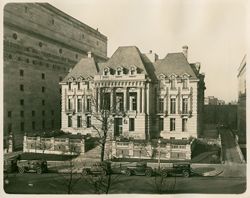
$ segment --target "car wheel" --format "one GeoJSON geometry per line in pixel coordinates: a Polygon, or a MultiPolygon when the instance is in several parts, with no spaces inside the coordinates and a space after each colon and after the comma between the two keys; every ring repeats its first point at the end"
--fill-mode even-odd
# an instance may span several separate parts
{"type": "Polygon", "coordinates": [[[102,176],[106,176],[107,174],[107,173],[104,169],[102,172],[102,176]]]}
{"type": "Polygon", "coordinates": [[[183,171],[183,177],[189,177],[190,176],[189,172],[185,171],[183,171]]]}
{"type": "Polygon", "coordinates": [[[130,170],[126,170],[125,174],[127,175],[125,176],[131,176],[131,171],[130,170]]]}
{"type": "Polygon", "coordinates": [[[23,174],[24,172],[24,168],[22,167],[18,167],[18,170],[20,174],[23,174]]]}
{"type": "Polygon", "coordinates": [[[83,170],[82,173],[83,177],[84,176],[88,175],[88,171],[87,170],[83,170]]]}
{"type": "Polygon", "coordinates": [[[39,166],[39,169],[38,167],[36,171],[37,173],[38,174],[42,174],[42,170],[39,166]]]}
{"type": "Polygon", "coordinates": [[[162,171],[161,175],[163,176],[161,177],[167,177],[168,175],[167,171],[162,171]]]}
{"type": "Polygon", "coordinates": [[[149,177],[153,176],[152,175],[152,171],[150,170],[146,170],[145,175],[149,177]]]}

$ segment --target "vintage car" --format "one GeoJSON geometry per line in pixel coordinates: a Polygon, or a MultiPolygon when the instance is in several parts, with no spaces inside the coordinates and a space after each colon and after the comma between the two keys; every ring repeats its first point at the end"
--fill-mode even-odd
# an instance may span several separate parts
{"type": "Polygon", "coordinates": [[[106,175],[111,174],[112,170],[111,172],[111,163],[106,161],[102,162],[96,162],[88,164],[85,164],[84,167],[82,171],[82,175],[106,175]]]}
{"type": "Polygon", "coordinates": [[[190,163],[173,163],[172,167],[168,167],[161,170],[161,174],[163,177],[172,176],[178,176],[189,177],[191,174],[191,167],[190,163]]]}
{"type": "Polygon", "coordinates": [[[152,168],[147,166],[147,163],[145,162],[137,162],[135,165],[131,165],[123,167],[122,168],[121,173],[122,173],[128,176],[135,175],[145,175],[150,177],[152,176],[154,172],[152,168]]]}
{"type": "Polygon", "coordinates": [[[18,160],[17,163],[19,173],[22,174],[26,172],[36,172],[37,174],[41,174],[45,172],[47,172],[47,161],[45,160],[18,160]]]}
{"type": "Polygon", "coordinates": [[[9,173],[16,172],[18,170],[17,163],[17,159],[16,157],[12,157],[14,158],[4,159],[4,172],[9,173]]]}

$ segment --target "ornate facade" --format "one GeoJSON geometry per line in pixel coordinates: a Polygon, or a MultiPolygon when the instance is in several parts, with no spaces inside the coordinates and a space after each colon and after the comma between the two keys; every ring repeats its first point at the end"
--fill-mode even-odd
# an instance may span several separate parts
{"type": "Polygon", "coordinates": [[[141,53],[137,47],[131,46],[118,48],[108,61],[100,63],[96,63],[90,53],[88,58],[83,58],[64,79],[61,83],[62,89],[62,125],[61,130],[73,133],[94,134],[93,125],[98,127],[98,122],[93,115],[93,112],[98,112],[103,108],[102,103],[106,104],[105,108],[113,113],[109,114],[113,119],[112,126],[110,132],[113,138],[120,136],[137,139],[149,139],[161,137],[165,139],[179,139],[188,140],[189,137],[196,137],[201,133],[202,127],[202,116],[204,100],[204,92],[205,88],[204,79],[204,74],[199,73],[201,63],[189,64],[187,60],[187,46],[184,47],[184,51],[180,53],[170,53],[163,59],[158,59],[157,55],[151,52],[147,54],[141,53]]]}

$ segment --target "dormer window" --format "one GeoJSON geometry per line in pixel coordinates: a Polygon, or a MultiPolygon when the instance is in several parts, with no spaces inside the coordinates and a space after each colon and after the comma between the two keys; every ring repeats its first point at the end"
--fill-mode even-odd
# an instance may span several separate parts
{"type": "Polygon", "coordinates": [[[183,89],[187,89],[188,88],[188,84],[186,83],[188,83],[188,79],[186,78],[184,78],[183,81],[183,89]]]}
{"type": "Polygon", "coordinates": [[[131,66],[130,69],[130,73],[131,75],[135,75],[137,72],[136,67],[135,66],[131,66]]]}
{"type": "Polygon", "coordinates": [[[69,90],[73,89],[72,88],[72,82],[69,82],[68,85],[69,90]]]}
{"type": "Polygon", "coordinates": [[[176,85],[175,87],[175,79],[171,79],[170,81],[171,87],[171,89],[175,89],[176,85]]]}
{"type": "Polygon", "coordinates": [[[110,69],[109,68],[105,68],[103,72],[103,76],[104,75],[106,76],[110,74],[110,69]]]}
{"type": "Polygon", "coordinates": [[[118,67],[116,71],[116,74],[119,76],[123,74],[123,68],[122,67],[118,67]]]}

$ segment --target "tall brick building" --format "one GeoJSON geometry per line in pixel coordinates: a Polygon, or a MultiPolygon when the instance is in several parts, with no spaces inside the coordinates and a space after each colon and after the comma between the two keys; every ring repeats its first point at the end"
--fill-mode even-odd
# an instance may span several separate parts
{"type": "Polygon", "coordinates": [[[102,102],[109,105],[107,110],[112,111],[112,115],[114,119],[113,126],[110,131],[113,137],[123,136],[138,139],[149,139],[156,138],[160,136],[165,139],[178,140],[187,140],[191,137],[198,137],[202,130],[202,125],[205,83],[204,82],[204,74],[200,74],[200,63],[193,64],[188,62],[187,57],[188,46],[183,46],[183,52],[177,53],[169,53],[164,59],[158,59],[158,56],[152,52],[144,54],[135,46],[126,46],[118,48],[108,61],[100,63],[96,63],[94,58],[89,53],[89,57],[81,59],[61,83],[62,89],[62,130],[73,133],[94,134],[93,125],[97,126],[98,122],[92,115],[93,111],[100,111],[102,102]],[[93,96],[97,104],[91,105],[93,96]]]}
{"type": "Polygon", "coordinates": [[[87,57],[87,52],[91,51],[97,62],[106,60],[107,56],[107,37],[102,34],[98,31],[75,19],[52,6],[46,3],[10,3],[5,6],[4,11],[4,137],[6,138],[11,131],[13,133],[15,146],[17,147],[21,145],[23,134],[36,131],[40,132],[48,130],[60,129],[60,88],[59,83],[67,74],[69,70],[82,58],[87,57]]]}

